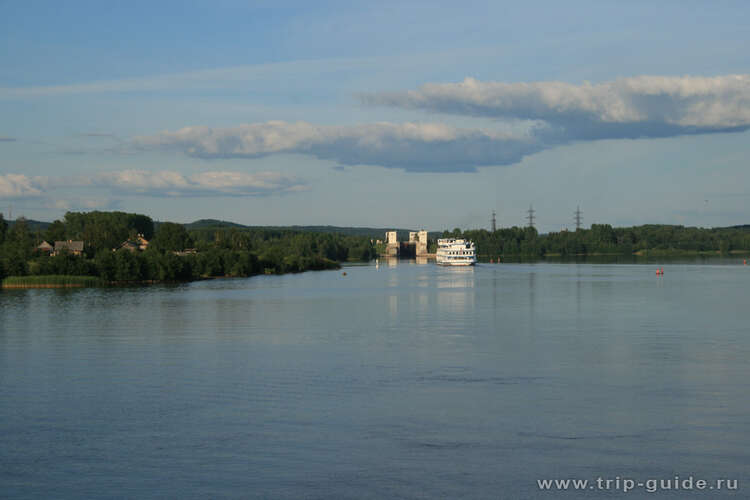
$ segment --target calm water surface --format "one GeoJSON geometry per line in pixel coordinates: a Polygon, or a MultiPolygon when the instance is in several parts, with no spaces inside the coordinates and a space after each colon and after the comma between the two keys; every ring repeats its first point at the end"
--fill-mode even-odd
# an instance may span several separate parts
{"type": "Polygon", "coordinates": [[[338,271],[198,282],[184,286],[80,290],[7,290],[0,293],[0,498],[554,498],[716,498],[728,493],[618,491],[540,492],[536,480],[548,478],[697,478],[739,480],[735,498],[750,497],[750,268],[728,261],[715,264],[664,264],[665,277],[655,277],[653,265],[531,264],[482,264],[466,270],[408,263],[355,266],[338,271]]]}

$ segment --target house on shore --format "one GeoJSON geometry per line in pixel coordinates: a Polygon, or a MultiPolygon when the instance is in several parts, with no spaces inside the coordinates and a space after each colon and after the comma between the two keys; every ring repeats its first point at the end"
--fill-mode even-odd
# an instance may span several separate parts
{"type": "Polygon", "coordinates": [[[112,249],[115,251],[120,249],[124,249],[128,250],[132,252],[139,250],[139,246],[136,242],[129,240],[127,240],[121,244],[117,249],[112,249]]]}
{"type": "Polygon", "coordinates": [[[142,251],[148,249],[149,242],[142,234],[138,234],[135,238],[129,239],[124,242],[117,248],[112,250],[115,251],[121,249],[125,249],[134,252],[138,250],[142,251]]]}
{"type": "Polygon", "coordinates": [[[51,254],[54,250],[54,246],[50,244],[50,243],[46,241],[42,241],[42,243],[36,247],[36,250],[41,253],[47,254],[47,255],[51,254]]]}
{"type": "Polygon", "coordinates": [[[143,234],[138,234],[135,239],[135,241],[138,245],[139,250],[143,250],[142,251],[147,249],[149,245],[149,241],[144,238],[143,234]]]}
{"type": "Polygon", "coordinates": [[[82,241],[66,240],[68,241],[55,241],[54,245],[54,249],[50,255],[54,256],[58,255],[62,252],[66,251],[74,255],[82,255],[84,248],[84,242],[82,241]]]}

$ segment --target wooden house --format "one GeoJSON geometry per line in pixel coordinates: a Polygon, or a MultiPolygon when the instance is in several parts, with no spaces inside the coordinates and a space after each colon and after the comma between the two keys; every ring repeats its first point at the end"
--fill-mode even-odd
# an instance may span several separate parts
{"type": "Polygon", "coordinates": [[[50,243],[46,241],[42,241],[42,243],[35,248],[41,253],[50,254],[54,251],[54,246],[50,244],[50,243]]]}
{"type": "Polygon", "coordinates": [[[68,240],[66,241],[55,241],[54,246],[54,251],[50,254],[54,256],[60,254],[61,252],[66,251],[74,255],[82,255],[84,248],[84,241],[79,241],[68,240]]]}

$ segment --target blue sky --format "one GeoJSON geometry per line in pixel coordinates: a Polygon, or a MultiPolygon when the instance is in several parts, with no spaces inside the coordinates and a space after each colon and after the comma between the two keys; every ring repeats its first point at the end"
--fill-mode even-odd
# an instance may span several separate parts
{"type": "Polygon", "coordinates": [[[437,229],[487,227],[494,208],[501,226],[522,225],[529,203],[537,210],[538,229],[545,232],[572,226],[576,205],[584,211],[584,224],[670,223],[711,227],[750,223],[748,157],[750,131],[750,6],[745,2],[377,2],[218,2],[0,2],[0,211],[47,221],[62,217],[66,210],[114,209],[146,213],[159,220],[187,221],[211,217],[258,225],[324,224],[437,229]]]}

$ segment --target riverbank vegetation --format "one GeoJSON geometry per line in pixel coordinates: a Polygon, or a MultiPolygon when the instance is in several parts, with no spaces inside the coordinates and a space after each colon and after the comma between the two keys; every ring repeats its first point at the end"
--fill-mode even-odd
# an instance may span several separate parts
{"type": "Polygon", "coordinates": [[[0,280],[10,275],[15,280],[25,277],[33,277],[37,285],[54,284],[63,276],[94,277],[104,283],[122,283],[188,281],[202,278],[226,276],[243,277],[261,274],[275,274],[339,268],[341,262],[351,260],[369,260],[376,255],[369,237],[281,230],[223,227],[204,227],[190,232],[181,224],[167,222],[155,224],[149,216],[119,212],[96,212],[80,213],[68,212],[63,220],[53,222],[46,230],[32,232],[21,218],[10,227],[0,216],[0,280]],[[52,242],[69,240],[84,241],[83,252],[79,255],[64,250],[53,256],[36,248],[43,241],[52,242]],[[122,248],[123,243],[140,236],[150,241],[144,251],[122,248]]]}
{"type": "Polygon", "coordinates": [[[729,228],[702,228],[667,225],[649,225],[615,228],[607,224],[593,224],[590,229],[555,232],[540,235],[532,227],[499,229],[493,233],[486,230],[446,231],[443,237],[465,237],[475,242],[478,255],[488,258],[510,256],[542,257],[547,256],[603,255],[615,255],[672,256],[706,254],[723,254],[743,252],[750,252],[750,229],[745,226],[729,228]]]}
{"type": "MultiPolygon", "coordinates": [[[[370,261],[379,254],[371,234],[360,232],[349,234],[339,227],[337,232],[326,233],[316,226],[307,231],[287,228],[251,227],[211,220],[186,225],[167,222],[155,222],[146,215],[118,212],[95,212],[68,212],[63,219],[48,223],[27,224],[22,218],[9,225],[0,214],[0,280],[10,276],[15,280],[31,276],[31,281],[11,281],[7,283],[46,285],[64,284],[62,277],[88,277],[99,281],[85,281],[86,285],[189,281],[202,278],[227,276],[241,277],[339,268],[342,261],[370,261]],[[36,248],[43,240],[50,243],[69,240],[84,241],[81,254],[61,251],[54,255],[36,248]],[[122,245],[140,238],[148,242],[146,250],[138,250],[138,245],[122,245]]],[[[485,230],[445,231],[443,237],[463,237],[475,241],[479,258],[520,257],[524,258],[610,255],[671,256],[723,254],[750,252],[750,226],[711,229],[668,225],[649,225],[615,228],[607,224],[593,224],[590,229],[555,232],[541,235],[532,227],[503,228],[493,232],[485,230]]],[[[435,242],[432,238],[429,249],[434,249],[435,242]]]]}
{"type": "Polygon", "coordinates": [[[82,287],[102,286],[106,283],[100,278],[92,276],[54,275],[39,275],[35,276],[13,276],[7,277],[2,280],[2,288],[38,288],[42,287],[57,288],[82,287]]]}

